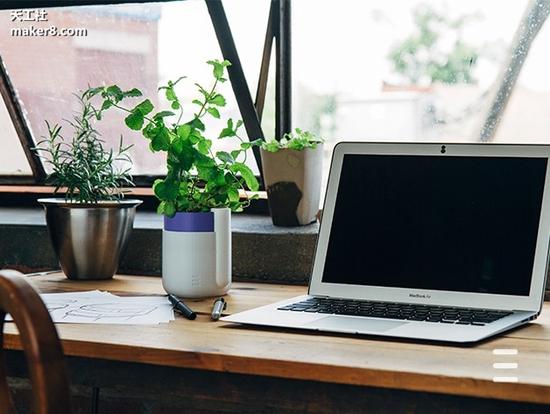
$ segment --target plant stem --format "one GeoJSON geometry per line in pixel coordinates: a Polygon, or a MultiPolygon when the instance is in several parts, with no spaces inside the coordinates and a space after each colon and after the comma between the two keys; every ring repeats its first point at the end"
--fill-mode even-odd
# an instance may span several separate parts
{"type": "MultiPolygon", "coordinates": [[[[121,110],[126,112],[129,113],[134,113],[129,109],[125,108],[111,101],[113,106],[114,107],[121,110]]],[[[142,117],[150,122],[154,122],[155,121],[151,118],[145,115],[142,117]]]]}
{"type": "Polygon", "coordinates": [[[203,111],[204,111],[206,106],[209,102],[209,99],[211,99],[213,93],[215,92],[217,84],[218,84],[218,80],[216,79],[213,85],[212,89],[208,94],[208,96],[205,100],[199,112],[196,116],[196,118],[200,118],[205,115],[204,114],[203,111]]]}

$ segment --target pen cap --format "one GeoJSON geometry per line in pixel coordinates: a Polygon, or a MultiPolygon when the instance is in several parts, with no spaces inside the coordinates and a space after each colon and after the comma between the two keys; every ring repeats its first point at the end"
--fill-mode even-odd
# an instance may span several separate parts
{"type": "Polygon", "coordinates": [[[217,286],[225,291],[228,289],[231,283],[231,274],[232,270],[231,265],[231,210],[227,208],[219,208],[210,210],[214,213],[214,225],[216,252],[216,282],[217,286]]]}

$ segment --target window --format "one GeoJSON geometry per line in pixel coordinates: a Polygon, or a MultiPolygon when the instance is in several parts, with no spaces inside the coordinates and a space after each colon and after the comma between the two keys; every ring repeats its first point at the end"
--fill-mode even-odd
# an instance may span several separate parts
{"type": "MultiPolygon", "coordinates": [[[[191,101],[197,94],[194,81],[209,85],[212,79],[210,67],[204,62],[222,56],[204,0],[191,0],[177,2],[46,8],[40,20],[28,21],[22,16],[15,16],[12,10],[0,11],[0,20],[7,29],[0,36],[0,51],[23,109],[27,116],[35,141],[47,134],[45,119],[54,124],[68,118],[79,104],[72,93],[100,84],[118,84],[123,88],[137,87],[158,106],[166,102],[156,88],[171,79],[187,76],[178,91],[188,104],[187,116],[192,113],[191,101]],[[50,31],[43,35],[37,35],[31,27],[50,31]]],[[[270,2],[266,0],[251,2],[244,0],[226,0],[224,4],[251,92],[255,93],[270,2]]],[[[106,141],[115,146],[123,134],[126,143],[135,144],[130,153],[134,162],[132,174],[137,175],[161,175],[165,173],[165,165],[162,154],[152,154],[145,139],[124,126],[123,114],[111,110],[97,126],[106,141]]],[[[14,173],[31,174],[20,147],[10,134],[2,136],[2,147],[11,149],[0,154],[1,173],[14,173]]],[[[211,135],[217,135],[224,126],[223,120],[228,117],[241,118],[231,86],[228,81],[219,89],[228,101],[222,112],[222,120],[209,119],[207,125],[211,135]]],[[[11,122],[0,111],[0,126],[10,128],[11,122]]],[[[233,146],[230,140],[217,142],[217,150],[233,146]]],[[[253,156],[247,160],[253,169],[259,172],[253,156]]],[[[244,127],[241,134],[246,138],[244,127]]]]}
{"type": "MultiPolygon", "coordinates": [[[[331,151],[335,143],[342,140],[480,142],[550,142],[550,77],[550,62],[544,47],[550,40],[550,29],[543,24],[549,11],[544,3],[521,0],[504,4],[497,0],[465,0],[461,2],[442,2],[434,0],[342,0],[337,4],[332,0],[293,0],[292,5],[292,62],[293,126],[311,130],[326,138],[324,180],[328,174],[331,151]],[[496,99],[499,88],[509,92],[509,99],[496,99]],[[486,128],[489,113],[498,121],[486,128]],[[521,55],[522,46],[528,52],[525,61],[521,55]]],[[[222,56],[204,0],[55,8],[47,8],[47,21],[28,22],[15,19],[11,10],[0,11],[0,19],[8,29],[0,33],[0,52],[11,76],[35,139],[45,134],[45,119],[55,122],[67,117],[76,104],[70,94],[89,85],[105,82],[139,87],[156,103],[164,102],[156,90],[158,85],[182,75],[189,77],[180,90],[187,101],[195,95],[193,81],[208,82],[210,78],[204,62],[213,57],[222,56]],[[24,33],[31,26],[56,29],[56,36],[38,36],[24,33]]],[[[255,94],[269,9],[271,0],[223,0],[251,94],[255,94]]],[[[165,172],[162,156],[150,154],[145,139],[124,127],[121,114],[111,113],[99,126],[105,138],[115,143],[122,132],[127,142],[133,143],[134,175],[157,175],[165,172]]],[[[0,153],[0,173],[26,174],[30,171],[13,135],[4,112],[0,112],[6,150],[0,153]]],[[[274,69],[271,65],[262,124],[266,138],[274,137],[275,114],[274,69]]],[[[222,90],[228,101],[224,116],[241,118],[230,84],[225,83],[222,90]]],[[[223,125],[212,118],[210,125],[216,132],[223,125]]],[[[250,165],[258,172],[254,157],[249,157],[250,165]]]]}
{"type": "Polygon", "coordinates": [[[413,141],[481,142],[480,134],[494,97],[494,92],[502,84],[501,73],[508,70],[522,70],[516,82],[509,83],[512,94],[502,113],[502,118],[489,142],[550,143],[550,60],[546,51],[550,38],[550,28],[547,23],[536,36],[536,20],[544,22],[545,14],[542,4],[525,0],[505,3],[497,0],[468,0],[456,2],[394,0],[381,1],[342,0],[337,5],[331,0],[301,0],[293,2],[293,124],[313,130],[326,138],[325,179],[328,172],[331,150],[337,141],[413,141]],[[524,38],[523,45],[529,45],[529,36],[535,37],[523,66],[514,57],[514,34],[524,38]],[[538,5],[539,10],[532,26],[521,24],[531,5],[538,5]],[[512,64],[509,69],[507,63],[511,58],[512,64]]]}

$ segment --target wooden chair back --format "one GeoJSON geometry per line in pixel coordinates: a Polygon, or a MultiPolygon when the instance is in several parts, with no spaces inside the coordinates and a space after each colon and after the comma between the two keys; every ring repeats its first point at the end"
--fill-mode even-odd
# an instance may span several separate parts
{"type": "Polygon", "coordinates": [[[6,313],[11,314],[19,332],[21,342],[27,362],[32,386],[34,414],[67,414],[71,413],[70,404],[70,391],[64,364],[61,345],[54,325],[47,309],[40,297],[36,292],[19,272],[4,269],[0,274],[0,413],[15,414],[16,410],[8,387],[3,348],[3,332],[6,313]]]}

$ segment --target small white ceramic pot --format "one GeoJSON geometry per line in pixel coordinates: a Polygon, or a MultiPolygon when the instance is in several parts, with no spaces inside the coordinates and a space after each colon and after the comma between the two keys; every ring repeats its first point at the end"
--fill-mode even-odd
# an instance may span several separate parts
{"type": "Polygon", "coordinates": [[[229,289],[231,284],[231,211],[227,207],[206,212],[187,213],[183,212],[178,213],[172,218],[165,217],[164,224],[162,246],[162,280],[164,289],[169,293],[185,298],[198,298],[224,295],[229,289]]]}

